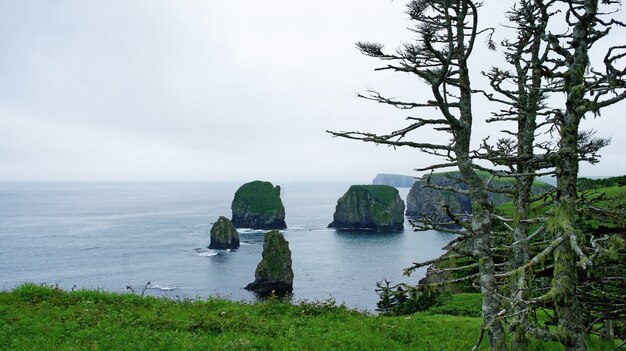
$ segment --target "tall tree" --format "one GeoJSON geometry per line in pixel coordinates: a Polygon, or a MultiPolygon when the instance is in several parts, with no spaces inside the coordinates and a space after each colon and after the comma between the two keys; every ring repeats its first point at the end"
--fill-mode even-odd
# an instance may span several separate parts
{"type": "MultiPolygon", "coordinates": [[[[616,66],[626,55],[626,46],[614,46],[605,51],[603,73],[591,65],[589,51],[601,39],[606,37],[614,26],[624,26],[610,17],[614,12],[606,10],[602,12],[598,10],[599,0],[533,0],[544,14],[550,14],[547,19],[563,19],[568,28],[566,32],[558,34],[547,32],[537,34],[547,46],[536,72],[549,78],[546,82],[530,86],[538,92],[565,93],[564,107],[554,103],[548,113],[559,138],[555,150],[549,150],[546,154],[526,159],[525,163],[518,164],[518,168],[525,166],[530,173],[542,162],[554,167],[557,180],[557,190],[554,202],[545,227],[553,239],[533,258],[528,257],[523,265],[516,258],[514,266],[519,267],[505,276],[522,276],[522,271],[532,267],[552,253],[554,254],[553,287],[544,295],[529,298],[532,304],[553,304],[558,322],[558,332],[552,333],[527,327],[539,336],[560,341],[569,350],[586,350],[585,334],[578,292],[579,286],[578,269],[587,270],[596,256],[585,254],[585,244],[588,240],[583,231],[577,230],[575,224],[578,219],[578,192],[576,187],[580,161],[597,162],[597,150],[607,144],[607,140],[594,138],[592,133],[580,131],[580,123],[588,113],[599,114],[601,109],[626,98],[624,77],[625,70],[616,66]],[[556,16],[560,12],[564,16],[556,16]]],[[[506,95],[499,85],[505,78],[497,70],[490,77],[495,90],[506,95]]],[[[509,100],[519,102],[528,95],[519,90],[509,100]]],[[[518,203],[515,216],[518,220],[525,215],[526,210],[518,203]]],[[[520,33],[529,33],[530,26],[519,26],[520,33]]],[[[617,1],[606,0],[602,2],[603,6],[616,5],[617,1]]],[[[525,131],[518,129],[518,142],[524,142],[520,137],[525,131]]],[[[523,119],[524,111],[519,111],[518,121],[523,119]]],[[[525,1],[520,1],[520,9],[529,4],[525,1]]],[[[520,258],[519,250],[514,250],[514,257],[520,258]]],[[[537,131],[525,125],[526,132],[537,131]]]]}
{"type": "Polygon", "coordinates": [[[394,53],[383,52],[383,44],[367,42],[356,43],[358,48],[363,54],[388,62],[388,64],[378,69],[414,74],[426,82],[432,92],[432,99],[422,102],[403,101],[386,97],[374,90],[361,97],[403,109],[436,108],[441,115],[437,118],[408,117],[410,124],[406,127],[385,135],[357,132],[329,132],[335,136],[394,146],[407,146],[445,158],[446,162],[426,168],[430,170],[456,166],[468,188],[464,191],[453,189],[469,195],[472,201],[471,237],[473,244],[470,252],[478,260],[480,289],[483,300],[482,307],[484,324],[483,331],[487,331],[490,350],[506,350],[504,327],[497,315],[501,310],[496,291],[495,268],[492,252],[492,205],[488,195],[489,191],[486,184],[477,174],[472,159],[470,142],[473,122],[472,105],[472,91],[468,61],[473,51],[478,35],[491,29],[481,31],[478,27],[478,11],[480,4],[471,0],[414,0],[408,3],[408,14],[415,24],[411,30],[418,36],[415,42],[405,44],[394,53]],[[426,126],[448,133],[452,137],[449,144],[426,143],[409,140],[409,134],[426,126]]]}
{"type": "MultiPolygon", "coordinates": [[[[565,9],[565,22],[572,30],[562,34],[548,34],[547,39],[551,47],[557,55],[552,61],[552,72],[557,80],[554,89],[565,93],[566,99],[564,108],[556,114],[556,125],[559,131],[559,147],[555,163],[555,169],[557,180],[557,192],[552,215],[548,227],[555,237],[563,239],[555,249],[554,288],[549,296],[554,303],[558,318],[559,336],[567,350],[586,350],[585,335],[577,293],[578,279],[576,265],[586,268],[592,263],[581,248],[581,233],[574,228],[577,217],[577,182],[581,150],[580,145],[580,123],[587,113],[598,114],[601,109],[626,98],[624,75],[625,71],[614,66],[623,57],[626,46],[617,46],[609,49],[604,58],[604,72],[595,71],[591,65],[589,52],[598,41],[607,36],[613,26],[624,25],[606,16],[611,16],[611,12],[602,12],[598,10],[599,0],[558,0],[565,9]]],[[[618,1],[603,0],[602,5],[609,6],[618,4],[618,1]]]]}
{"type": "MultiPolygon", "coordinates": [[[[484,141],[481,157],[497,166],[505,166],[500,170],[485,169],[493,174],[505,177],[512,177],[514,181],[511,193],[514,205],[514,214],[509,221],[512,233],[511,243],[512,253],[510,265],[513,270],[522,267],[530,260],[530,228],[532,220],[530,212],[530,206],[533,200],[532,187],[537,171],[553,165],[542,158],[537,158],[535,153],[537,149],[546,149],[546,145],[541,143],[537,144],[536,135],[541,127],[549,124],[544,120],[548,114],[545,103],[547,96],[544,90],[546,75],[544,66],[549,57],[550,51],[544,41],[550,16],[547,7],[541,1],[521,0],[505,14],[516,34],[515,40],[502,40],[502,45],[508,69],[494,67],[489,72],[483,73],[489,80],[492,92],[480,91],[491,101],[506,107],[493,113],[494,117],[488,120],[487,123],[504,122],[516,122],[516,131],[507,131],[513,138],[501,138],[494,147],[484,141]]],[[[513,319],[510,327],[514,330],[511,347],[516,350],[528,349],[527,327],[530,310],[528,304],[530,285],[529,271],[521,269],[511,277],[511,302],[513,319]]],[[[545,175],[552,173],[548,170],[540,174],[545,175]]],[[[544,227],[540,227],[535,235],[542,231],[544,227]]]]}

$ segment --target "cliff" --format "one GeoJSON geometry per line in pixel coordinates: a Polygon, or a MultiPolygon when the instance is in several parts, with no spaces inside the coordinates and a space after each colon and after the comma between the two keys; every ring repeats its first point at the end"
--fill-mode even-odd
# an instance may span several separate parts
{"type": "Polygon", "coordinates": [[[372,184],[375,185],[386,185],[395,187],[400,188],[410,188],[416,180],[416,178],[411,176],[400,175],[394,174],[377,174],[375,178],[373,179],[372,184]]]}
{"type": "Polygon", "coordinates": [[[353,185],[349,189],[338,201],[334,215],[334,220],[328,226],[340,229],[370,229],[382,231],[385,230],[402,230],[404,221],[404,212],[405,206],[399,195],[398,190],[392,187],[384,185],[353,185]]]}
{"type": "MultiPolygon", "coordinates": [[[[448,216],[442,208],[436,203],[447,203],[455,213],[471,213],[472,209],[471,198],[467,195],[460,194],[452,191],[440,190],[427,187],[427,174],[414,183],[407,197],[407,207],[406,216],[421,218],[426,217],[433,217],[440,220],[447,220],[448,216]]],[[[464,190],[468,189],[465,183],[458,181],[459,172],[448,172],[446,173],[435,173],[431,175],[430,184],[441,186],[446,186],[464,190]]],[[[510,196],[499,193],[490,193],[491,200],[495,206],[511,201],[510,196]]],[[[491,181],[491,187],[499,189],[504,189],[513,185],[512,179],[499,179],[497,178],[491,181]]],[[[533,192],[538,193],[547,192],[553,188],[551,185],[541,182],[536,181],[533,185],[533,192]]],[[[479,173],[482,179],[489,176],[485,173],[479,173]]]]}

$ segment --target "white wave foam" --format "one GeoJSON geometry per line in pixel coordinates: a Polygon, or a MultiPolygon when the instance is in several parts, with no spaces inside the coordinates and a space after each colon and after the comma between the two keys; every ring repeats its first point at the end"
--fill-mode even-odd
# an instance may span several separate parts
{"type": "Polygon", "coordinates": [[[240,233],[247,233],[245,234],[252,233],[264,233],[268,231],[268,230],[255,229],[247,228],[237,228],[237,231],[240,233]]]}
{"type": "Polygon", "coordinates": [[[169,291],[177,289],[177,287],[173,286],[163,286],[156,284],[158,285],[150,285],[149,284],[148,289],[154,289],[164,291],[169,291]]]}
{"type": "Polygon", "coordinates": [[[197,254],[196,255],[204,257],[209,257],[214,256],[218,254],[217,252],[207,251],[199,251],[195,253],[197,254]]]}

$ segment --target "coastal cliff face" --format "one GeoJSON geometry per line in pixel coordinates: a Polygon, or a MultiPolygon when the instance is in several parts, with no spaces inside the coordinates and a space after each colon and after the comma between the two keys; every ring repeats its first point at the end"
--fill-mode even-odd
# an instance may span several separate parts
{"type": "Polygon", "coordinates": [[[236,229],[230,220],[222,216],[221,215],[211,228],[211,232],[209,249],[235,249],[240,246],[239,239],[239,235],[236,229]]]}
{"type": "Polygon", "coordinates": [[[271,182],[255,181],[244,184],[240,187],[235,194],[231,207],[232,211],[232,222],[235,227],[240,228],[265,229],[283,229],[287,228],[285,221],[285,209],[280,198],[280,186],[274,187],[271,182]]]}
{"type": "Polygon", "coordinates": [[[402,230],[404,222],[404,203],[400,197],[397,189],[389,186],[381,185],[353,185],[349,189],[338,201],[333,221],[328,227],[342,229],[369,229],[382,231],[385,230],[402,230]]]}
{"type": "MultiPolygon", "coordinates": [[[[423,178],[414,183],[407,197],[407,204],[406,215],[411,217],[424,218],[432,218],[435,220],[447,220],[448,217],[445,211],[438,203],[445,203],[456,213],[471,213],[471,201],[469,196],[456,193],[451,191],[439,190],[428,187],[426,179],[423,178]]],[[[433,175],[429,183],[439,186],[450,186],[462,190],[468,189],[464,183],[455,184],[454,180],[443,176],[433,175]]]]}
{"type": "Polygon", "coordinates": [[[262,256],[262,260],[257,267],[255,273],[255,281],[247,285],[245,289],[254,291],[262,295],[268,295],[272,293],[279,295],[291,293],[293,289],[293,280],[294,276],[292,266],[291,252],[289,248],[289,244],[278,230],[274,230],[265,234],[262,256]]]}
{"type": "Polygon", "coordinates": [[[410,176],[401,175],[393,174],[377,174],[375,178],[373,179],[372,184],[375,185],[385,185],[392,186],[398,188],[411,188],[413,184],[416,180],[414,177],[410,176]]]}
{"type": "MultiPolygon", "coordinates": [[[[439,220],[445,220],[449,219],[443,208],[436,203],[447,203],[454,213],[471,213],[472,209],[472,204],[469,196],[445,190],[432,189],[427,186],[428,176],[424,176],[414,183],[407,197],[407,204],[406,215],[410,217],[422,218],[429,217],[439,220]]],[[[462,182],[457,181],[458,172],[451,172],[447,173],[436,173],[431,175],[430,184],[441,186],[445,186],[463,190],[467,190],[467,186],[462,182]]],[[[489,195],[494,206],[498,206],[512,200],[508,195],[499,193],[490,193],[489,195]]],[[[553,187],[548,184],[540,182],[534,182],[532,189],[534,193],[540,193],[550,191],[553,187]]],[[[504,189],[512,185],[511,181],[494,179],[491,183],[492,188],[504,189]]],[[[480,176],[486,178],[485,174],[480,176]]]]}

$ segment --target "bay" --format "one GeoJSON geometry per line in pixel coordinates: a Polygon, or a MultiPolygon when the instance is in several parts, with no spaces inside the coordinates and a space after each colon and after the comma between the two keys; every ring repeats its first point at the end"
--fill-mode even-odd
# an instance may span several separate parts
{"type": "MultiPolygon", "coordinates": [[[[241,183],[0,183],[0,289],[7,290],[25,282],[56,284],[66,289],[85,288],[122,292],[131,290],[148,294],[178,299],[217,296],[234,300],[255,301],[255,295],[242,288],[254,279],[254,271],[261,257],[264,231],[240,230],[241,246],[237,251],[208,250],[210,225],[221,215],[231,218],[230,206],[234,193],[241,183]]],[[[395,282],[403,281],[414,284],[426,274],[422,268],[410,277],[402,277],[402,270],[412,263],[438,257],[453,235],[434,231],[414,232],[406,222],[404,232],[380,233],[365,231],[340,232],[325,227],[331,222],[337,200],[348,188],[350,184],[328,183],[286,183],[281,185],[288,229],[282,231],[289,242],[293,260],[295,300],[325,300],[331,298],[352,308],[374,311],[378,297],[374,290],[377,282],[385,279],[395,282]]],[[[409,189],[400,189],[401,194],[405,199],[409,189]]]]}

